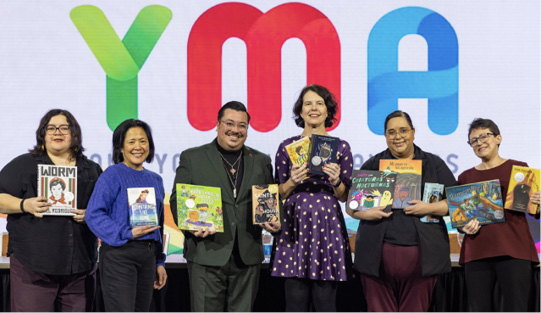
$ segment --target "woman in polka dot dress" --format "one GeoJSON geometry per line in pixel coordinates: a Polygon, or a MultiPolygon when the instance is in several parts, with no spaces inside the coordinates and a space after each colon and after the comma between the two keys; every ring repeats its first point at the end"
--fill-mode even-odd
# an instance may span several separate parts
{"type": "Polygon", "coordinates": [[[285,148],[289,144],[304,137],[314,134],[329,136],[324,128],[334,125],[337,103],[332,93],[324,87],[310,84],[303,89],[293,109],[296,124],[304,129],[301,135],[287,139],[280,144],[275,160],[276,172],[281,200],[285,198],[282,231],[276,242],[276,248],[272,266],[272,276],[285,277],[286,311],[310,311],[312,304],[316,311],[336,311],[336,298],[337,282],[347,280],[352,267],[350,247],[344,219],[339,201],[345,202],[351,183],[351,176],[353,165],[352,155],[349,144],[345,140],[340,140],[337,153],[337,163],[328,163],[323,169],[324,175],[308,175],[308,164],[300,165],[292,163],[285,148]]]}

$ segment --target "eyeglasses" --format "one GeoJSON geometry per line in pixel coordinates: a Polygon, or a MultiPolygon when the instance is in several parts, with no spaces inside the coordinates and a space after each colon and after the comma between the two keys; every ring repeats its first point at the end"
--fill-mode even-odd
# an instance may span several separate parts
{"type": "Polygon", "coordinates": [[[467,140],[468,145],[472,146],[472,147],[477,143],[479,142],[479,144],[485,143],[488,138],[488,136],[496,134],[489,132],[486,133],[480,135],[480,136],[472,138],[468,141],[467,140]]]}
{"type": "Polygon", "coordinates": [[[51,135],[55,134],[57,130],[62,134],[64,135],[69,134],[70,130],[70,126],[65,124],[59,126],[58,127],[53,125],[47,125],[45,129],[46,133],[46,134],[51,135]]]}
{"type": "Polygon", "coordinates": [[[225,121],[221,120],[220,122],[224,124],[225,124],[226,128],[229,129],[233,129],[236,127],[239,131],[244,132],[246,132],[248,128],[248,125],[245,123],[240,122],[242,123],[235,124],[233,121],[229,120],[225,121]]]}
{"type": "Polygon", "coordinates": [[[396,138],[396,137],[399,133],[401,137],[404,137],[408,135],[411,130],[411,128],[403,127],[397,130],[393,129],[386,130],[386,137],[390,139],[392,139],[396,138]]]}

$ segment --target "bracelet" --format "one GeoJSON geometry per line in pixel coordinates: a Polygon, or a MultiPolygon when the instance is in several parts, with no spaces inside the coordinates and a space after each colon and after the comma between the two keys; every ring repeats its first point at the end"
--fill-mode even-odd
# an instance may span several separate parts
{"type": "Polygon", "coordinates": [[[340,178],[339,178],[336,184],[331,187],[335,188],[339,187],[342,182],[340,178]]]}
{"type": "Polygon", "coordinates": [[[24,204],[25,198],[23,198],[20,203],[20,209],[22,213],[26,213],[26,211],[24,209],[24,204]]]}

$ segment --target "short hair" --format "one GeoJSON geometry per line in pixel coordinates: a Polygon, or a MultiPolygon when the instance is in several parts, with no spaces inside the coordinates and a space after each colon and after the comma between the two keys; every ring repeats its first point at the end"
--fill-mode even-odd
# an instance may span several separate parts
{"type": "Polygon", "coordinates": [[[408,113],[405,112],[400,110],[396,110],[388,115],[385,120],[384,125],[384,131],[388,130],[387,129],[387,126],[390,119],[398,117],[403,117],[407,122],[411,129],[414,129],[411,118],[408,113]]]}
{"type": "Polygon", "coordinates": [[[66,185],[65,184],[62,180],[58,179],[54,179],[50,182],[49,187],[51,190],[53,186],[59,185],[63,188],[61,189],[64,190],[66,189],[66,185]]]}
{"type": "Polygon", "coordinates": [[[302,149],[304,149],[303,146],[298,146],[295,150],[298,155],[300,153],[298,152],[302,149]]]}
{"type": "Polygon", "coordinates": [[[129,129],[136,127],[141,127],[145,132],[148,139],[149,145],[149,153],[145,161],[148,163],[152,162],[154,156],[155,148],[150,127],[148,124],[143,121],[135,119],[128,119],[118,125],[114,131],[112,140],[113,150],[113,162],[116,164],[123,162],[124,160],[121,150],[123,147],[125,138],[127,133],[129,129]]]}
{"type": "Polygon", "coordinates": [[[309,91],[313,91],[321,97],[322,97],[326,106],[327,110],[327,117],[325,121],[325,127],[331,127],[336,120],[335,115],[337,110],[338,104],[334,95],[326,88],[322,86],[314,84],[311,84],[303,88],[299,96],[294,105],[293,110],[294,117],[295,122],[298,127],[304,128],[305,123],[300,115],[302,111],[304,95],[309,91]]]}
{"type": "Polygon", "coordinates": [[[475,118],[472,122],[469,127],[468,134],[468,140],[473,130],[482,128],[486,128],[490,130],[490,132],[494,134],[494,136],[500,135],[500,131],[496,123],[489,119],[479,118],[475,118]]]}
{"type": "Polygon", "coordinates": [[[51,109],[41,119],[40,123],[36,131],[36,145],[28,151],[34,155],[42,156],[46,154],[46,150],[41,147],[45,145],[46,128],[50,121],[54,116],[61,115],[65,116],[70,129],[71,137],[70,153],[72,158],[79,159],[84,159],[87,157],[83,155],[84,148],[82,145],[82,134],[80,126],[76,119],[69,111],[62,109],[51,109]]]}
{"type": "Polygon", "coordinates": [[[244,104],[238,101],[230,101],[228,102],[222,106],[218,112],[218,121],[222,121],[221,120],[225,113],[225,110],[230,109],[241,112],[245,112],[247,115],[248,121],[248,125],[249,123],[251,118],[244,104]]]}

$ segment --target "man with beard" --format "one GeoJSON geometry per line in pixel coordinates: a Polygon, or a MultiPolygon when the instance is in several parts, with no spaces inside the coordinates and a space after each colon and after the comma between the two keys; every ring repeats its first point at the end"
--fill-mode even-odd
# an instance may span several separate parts
{"type": "Polygon", "coordinates": [[[204,229],[196,231],[184,231],[185,238],[184,255],[188,263],[188,272],[190,281],[191,311],[251,311],[257,293],[261,263],[264,259],[261,238],[261,227],[270,232],[278,232],[281,227],[279,222],[252,225],[252,202],[251,185],[273,184],[271,159],[266,155],[245,145],[250,117],[243,103],[232,101],[225,104],[219,111],[216,125],[217,137],[212,143],[182,151],[170,199],[170,205],[175,221],[177,216],[176,184],[183,183],[221,188],[224,226],[224,233],[218,233],[204,229]]]}

